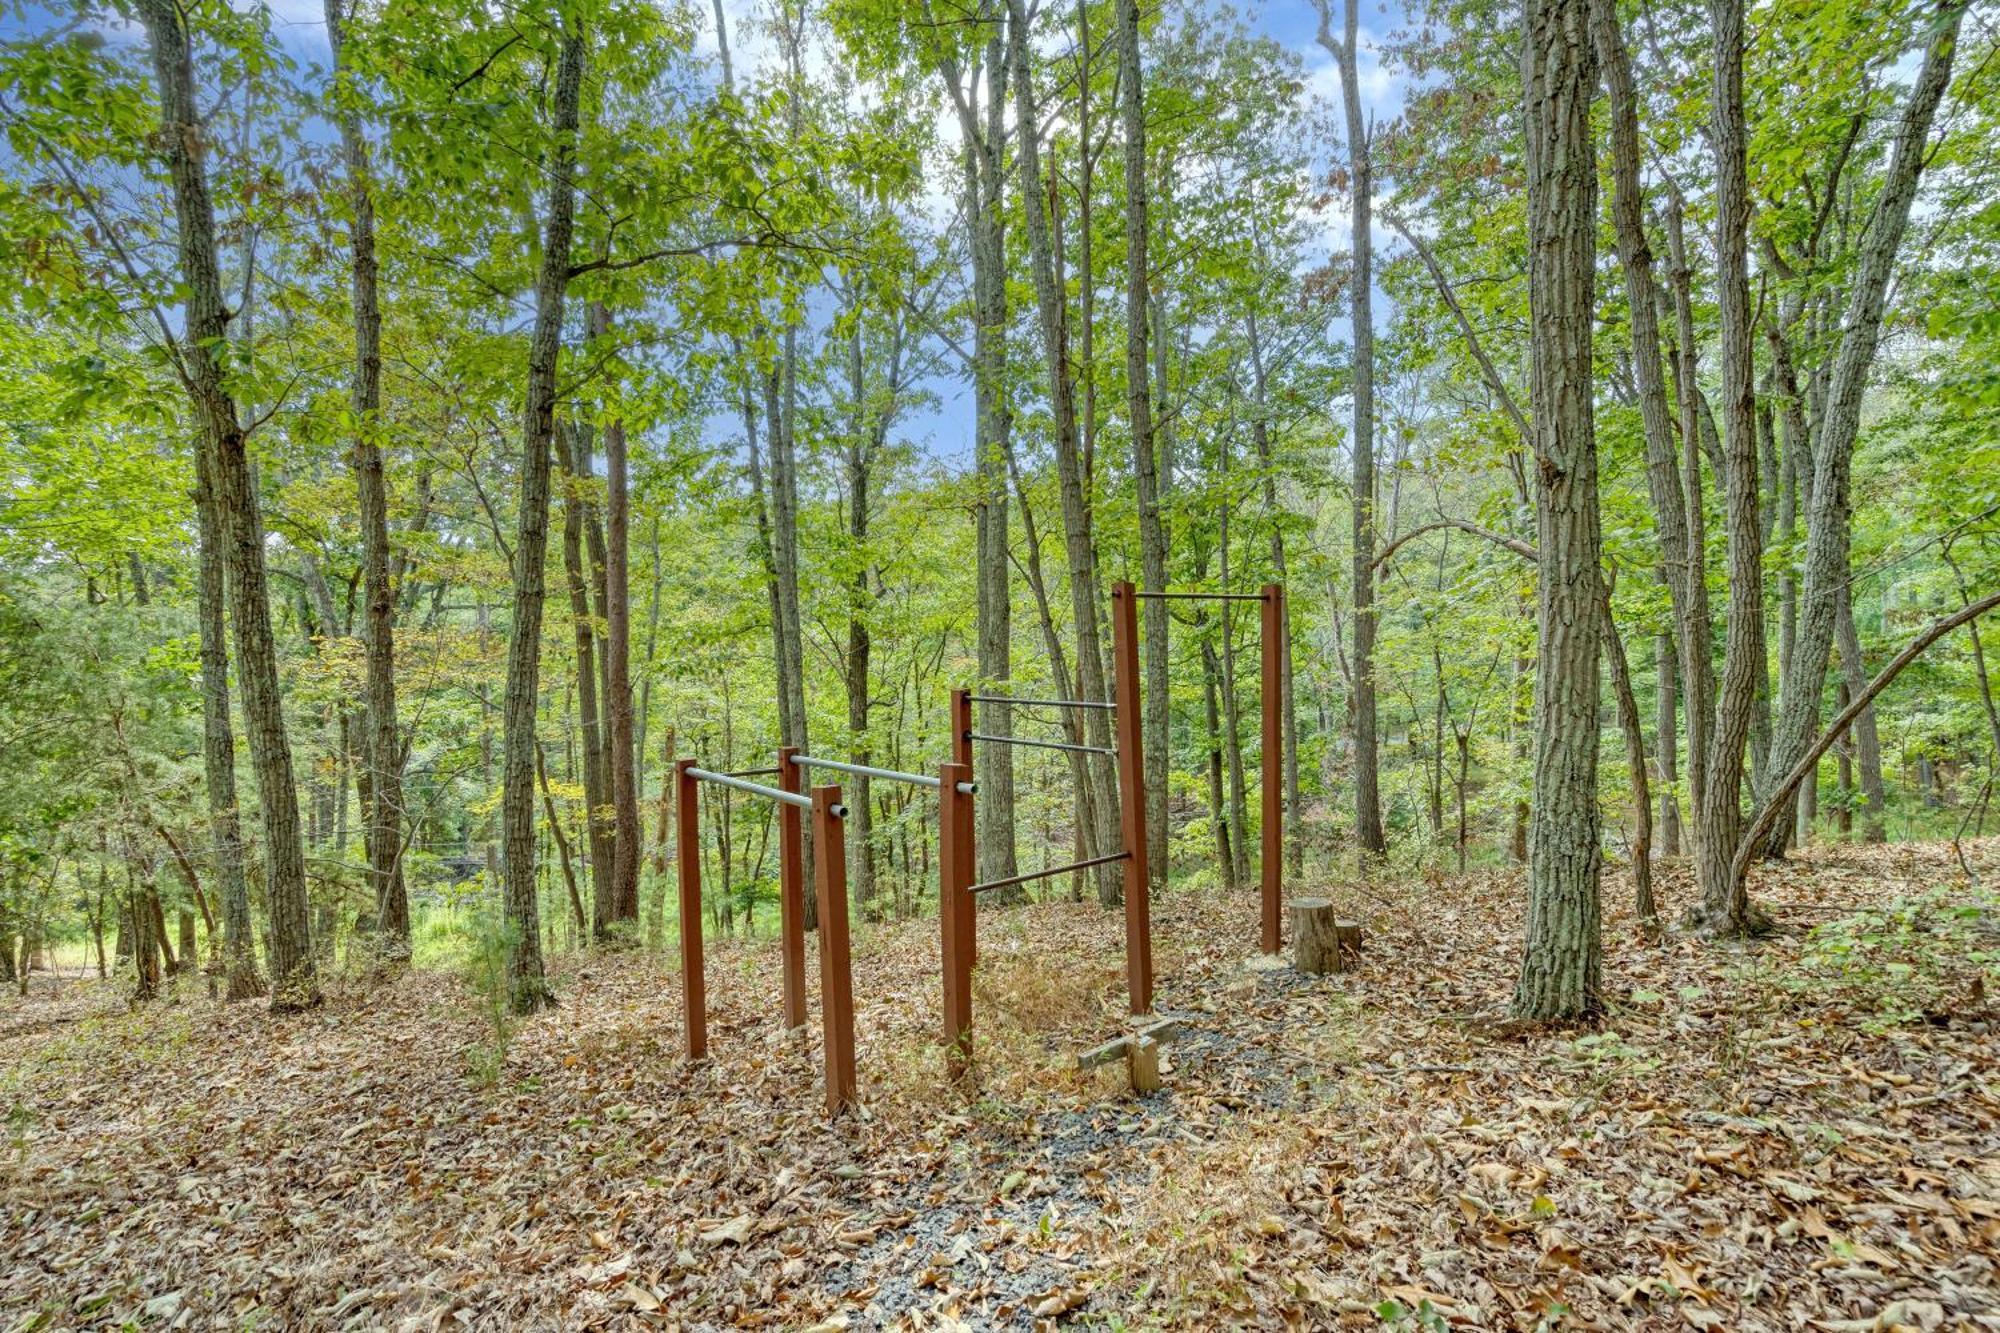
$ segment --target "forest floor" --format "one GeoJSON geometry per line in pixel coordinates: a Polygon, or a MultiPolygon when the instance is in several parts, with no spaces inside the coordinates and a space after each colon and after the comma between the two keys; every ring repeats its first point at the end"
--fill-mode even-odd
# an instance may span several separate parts
{"type": "MultiPolygon", "coordinates": [[[[1245,967],[1256,924],[1251,898],[1175,891],[1154,904],[1159,1010],[1186,1020],[1160,1094],[1135,1100],[1117,1068],[1077,1074],[1073,1054],[1122,1030],[1121,921],[1089,905],[1053,904],[984,915],[975,1005],[981,1069],[974,1092],[941,1087],[934,922],[858,929],[855,965],[863,1113],[825,1122],[816,1034],[780,1032],[776,949],[769,941],[711,951],[711,1061],[683,1064],[677,974],[646,955],[566,959],[557,969],[561,1007],[518,1028],[494,1077],[477,995],[450,973],[337,978],[322,1009],[285,1019],[188,991],[134,1015],[111,986],[39,978],[28,999],[0,1001],[0,1330],[92,1326],[345,1328],[726,1327],[821,1328],[1246,1327],[1861,1329],[2000,1328],[2000,1021],[1985,993],[2000,941],[1977,886],[2000,872],[2000,840],[1967,847],[1974,881],[1947,847],[1845,848],[1759,873],[1753,888],[1784,930],[1754,945],[1640,941],[1626,908],[1626,875],[1607,874],[1606,1021],[1592,1030],[1517,1033],[1502,1021],[1517,955],[1524,889],[1511,873],[1330,892],[1368,928],[1363,966],[1338,977],[1245,967]]],[[[1661,893],[1679,911],[1693,890],[1671,867],[1661,893]]]]}

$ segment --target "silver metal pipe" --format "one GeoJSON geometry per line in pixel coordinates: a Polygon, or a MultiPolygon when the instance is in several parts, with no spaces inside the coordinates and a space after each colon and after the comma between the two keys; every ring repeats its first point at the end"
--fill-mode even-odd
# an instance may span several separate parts
{"type": "Polygon", "coordinates": [[[694,778],[809,810],[813,804],[810,797],[719,773],[691,766],[687,771],[694,778]]]}
{"type": "Polygon", "coordinates": [[[974,694],[968,696],[969,701],[1031,707],[1068,708],[1092,710],[1115,711],[1116,703],[1101,701],[1053,699],[1036,699],[974,694]]]}
{"type": "MultiPolygon", "coordinates": [[[[935,790],[941,787],[940,779],[922,774],[886,769],[803,755],[793,755],[793,763],[803,767],[817,767],[845,773],[913,784],[935,790]]],[[[976,794],[976,783],[962,782],[956,785],[961,794],[976,794]]]]}
{"type": "Polygon", "coordinates": [[[1107,747],[1060,742],[1034,740],[1023,738],[968,732],[967,737],[971,740],[1110,756],[1116,757],[1116,749],[1107,747]]]}

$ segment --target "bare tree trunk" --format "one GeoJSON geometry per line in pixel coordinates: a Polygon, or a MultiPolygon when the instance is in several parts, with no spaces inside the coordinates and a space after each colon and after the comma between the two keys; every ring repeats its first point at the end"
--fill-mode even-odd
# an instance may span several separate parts
{"type": "MultiPolygon", "coordinates": [[[[365,736],[367,840],[375,899],[375,944],[385,958],[406,962],[410,955],[410,925],[407,893],[401,869],[402,832],[401,744],[397,720],[393,646],[395,605],[391,580],[386,487],[380,442],[381,332],[374,217],[368,147],[357,112],[345,108],[338,117],[351,206],[352,295],[356,356],[351,395],[355,429],[353,467],[357,485],[363,552],[367,732],[365,736]]],[[[340,0],[326,0],[325,10],[337,92],[345,93],[344,22],[340,0]]]]}
{"type": "MultiPolygon", "coordinates": [[[[1838,626],[1840,594],[1850,576],[1850,473],[1863,396],[1879,344],[1886,300],[1928,150],[1928,139],[1935,113],[1950,82],[1959,29],[1970,0],[1934,0],[1924,60],[1897,128],[1892,151],[1858,256],[1846,314],[1833,360],[1813,451],[1813,474],[1807,501],[1805,549],[1798,632],[1772,745],[1771,768],[1782,773],[1805,752],[1818,722],[1823,684],[1838,626]]],[[[1787,820],[1778,819],[1761,850],[1768,855],[1782,855],[1787,820]]]]}
{"type": "MultiPolygon", "coordinates": [[[[1109,699],[1100,627],[1097,563],[1079,446],[1073,383],[1068,358],[1064,294],[1056,276],[1041,162],[1040,125],[1030,74],[1026,12],[1023,0],[1008,0],[1010,19],[1008,37],[1017,110],[1019,161],[1031,262],[1050,381],[1058,479],[1076,644],[1079,689],[1087,700],[1109,699]]],[[[1085,854],[1094,855],[1118,845],[1116,786],[1107,761],[1091,765],[1094,801],[1085,803],[1084,824],[1090,835],[1085,854]]],[[[1104,710],[1089,710],[1087,722],[1092,744],[1108,749],[1112,739],[1104,710]]],[[[1097,879],[1100,902],[1110,906],[1122,900],[1122,880],[1116,875],[1102,872],[1097,879]]]]}
{"type": "Polygon", "coordinates": [[[1337,41],[1330,32],[1330,0],[1316,0],[1319,18],[1318,41],[1334,56],[1341,75],[1351,187],[1353,429],[1350,445],[1352,456],[1352,722],[1355,750],[1356,837],[1365,855],[1380,856],[1387,850],[1379,797],[1379,753],[1374,658],[1377,623],[1373,607],[1376,534],[1374,515],[1374,344],[1372,322],[1372,155],[1363,114],[1358,75],[1358,0],[1345,0],[1343,37],[1337,41]]]}
{"type": "MultiPolygon", "coordinates": [[[[1751,305],[1747,260],[1747,136],[1743,97],[1744,16],[1742,0],[1711,0],[1715,47],[1711,136],[1716,163],[1716,279],[1722,375],[1723,468],[1729,561],[1729,591],[1724,669],[1703,797],[1697,808],[1697,875],[1703,898],[1690,920],[1714,934],[1742,934],[1757,925],[1740,880],[1728,873],[1742,829],[1742,781],[1763,652],[1763,577],[1751,305]]],[[[1694,395],[1691,376],[1684,376],[1683,395],[1694,395]]]]}
{"type": "Polygon", "coordinates": [[[507,978],[511,1006],[516,1013],[530,1013],[555,1003],[544,973],[535,867],[534,778],[540,640],[544,607],[552,445],[555,432],[556,381],[574,221],[574,176],[586,39],[579,19],[572,15],[564,25],[552,106],[553,122],[543,254],[536,286],[536,315],[528,361],[518,535],[515,552],[513,608],[504,699],[504,750],[501,816],[504,848],[504,901],[512,936],[507,978]]]}
{"type": "Polygon", "coordinates": [[[266,580],[263,536],[255,486],[237,405],[226,384],[218,357],[228,335],[229,314],[221,289],[213,210],[203,158],[204,135],[196,100],[191,50],[178,5],[171,0],[144,0],[139,9],[148,33],[161,104],[161,145],[171,180],[177,220],[180,277],[185,289],[186,336],[176,346],[182,373],[210,455],[217,503],[229,540],[228,580],[245,724],[258,781],[266,854],[266,897],[269,908],[273,1008],[283,1010],[314,1006],[321,999],[314,962],[296,782],[287,738],[266,580]]]}
{"type": "Polygon", "coordinates": [[[1659,808],[1657,821],[1660,827],[1662,856],[1677,857],[1681,854],[1681,825],[1679,801],[1673,789],[1678,781],[1678,743],[1676,650],[1672,637],[1664,633],[1655,636],[1655,656],[1658,696],[1655,747],[1655,764],[1659,780],[1659,808]]]}
{"type": "MultiPolygon", "coordinates": [[[[1124,142],[1125,226],[1127,250],[1126,355],[1127,398],[1141,546],[1141,576],[1146,590],[1161,591],[1166,588],[1167,538],[1162,518],[1148,360],[1149,210],[1138,0],[1117,0],[1122,125],[1124,142]]],[[[1151,883],[1155,889],[1165,886],[1168,864],[1166,853],[1169,761],[1169,703],[1168,606],[1157,597],[1144,602],[1145,701],[1143,715],[1147,795],[1145,818],[1151,883]]]]}
{"type": "Polygon", "coordinates": [[[1539,561],[1534,800],[1526,945],[1512,1007],[1518,1017],[1535,1020],[1570,1019],[1601,1010],[1600,817],[1597,796],[1599,639],[1603,622],[1592,365],[1597,186],[1590,114],[1597,73],[1588,23],[1591,0],[1527,0],[1522,57],[1528,168],[1530,299],[1533,327],[1531,391],[1539,561]]]}
{"type": "Polygon", "coordinates": [[[225,524],[214,489],[213,460],[205,444],[197,440],[195,448],[198,543],[197,591],[204,725],[203,758],[210,819],[210,839],[222,909],[227,1001],[263,996],[266,987],[258,971],[235,776],[235,759],[228,692],[228,660],[225,615],[225,524]]]}
{"type": "MultiPolygon", "coordinates": [[[[1262,478],[1263,501],[1270,530],[1270,552],[1274,580],[1283,586],[1288,578],[1287,561],[1277,483],[1277,469],[1269,428],[1268,388],[1259,327],[1254,309],[1246,314],[1246,333],[1252,374],[1253,416],[1251,433],[1262,478]]],[[[1287,862],[1288,869],[1295,875],[1303,872],[1303,809],[1300,779],[1293,657],[1288,624],[1280,654],[1280,681],[1287,862]]]]}
{"type": "Polygon", "coordinates": [[[582,497],[583,463],[579,458],[579,430],[567,423],[558,422],[552,442],[557,461],[564,478],[563,560],[569,596],[574,646],[587,838],[592,886],[592,937],[601,941],[607,937],[614,911],[608,830],[599,813],[610,801],[604,780],[606,762],[595,633],[584,560],[584,528],[587,520],[582,497]]]}
{"type": "MultiPolygon", "coordinates": [[[[1882,843],[1886,836],[1884,822],[1886,799],[1879,737],[1875,711],[1871,703],[1859,711],[1852,734],[1855,761],[1858,766],[1863,803],[1863,840],[1870,843],[1882,843]]],[[[1865,664],[1851,603],[1851,584],[1844,582],[1838,590],[1836,612],[1836,645],[1839,650],[1843,681],[1850,695],[1858,695],[1866,684],[1865,664]]]]}
{"type": "MultiPolygon", "coordinates": [[[[630,659],[630,510],[626,435],[623,420],[614,418],[604,426],[607,478],[605,587],[604,606],[606,627],[604,667],[608,729],[606,758],[613,818],[609,894],[612,922],[638,922],[638,884],[641,841],[630,659]]],[[[607,337],[610,329],[609,313],[601,303],[593,303],[591,317],[596,337],[607,337]]]]}

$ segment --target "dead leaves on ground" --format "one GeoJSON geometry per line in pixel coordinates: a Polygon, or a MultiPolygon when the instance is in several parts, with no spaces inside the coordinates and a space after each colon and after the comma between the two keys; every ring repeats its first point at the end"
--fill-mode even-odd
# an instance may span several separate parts
{"type": "MultiPolygon", "coordinates": [[[[934,923],[862,930],[855,964],[865,1115],[823,1122],[815,1035],[779,1032],[774,949],[723,944],[710,960],[712,1061],[681,1061],[678,978],[645,957],[595,958],[560,979],[563,1007],[522,1027],[494,1089],[469,1084],[462,1054],[484,1036],[450,978],[419,974],[337,995],[322,1012],[283,1019],[190,996],[133,1017],[109,990],[77,984],[0,1009],[0,1094],[12,1109],[0,1217],[0,1327],[275,1325],[325,1327],[1018,1328],[1116,1318],[1158,1326],[1807,1329],[2000,1327],[2000,1120],[1993,1027],[1969,989],[1959,1012],[1886,1026],[1848,1005],[1777,987],[1803,947],[1796,932],[1747,950],[1677,939],[1647,948],[1615,911],[1606,931],[1613,1014],[1595,1031],[1495,1036],[1517,956],[1519,882],[1494,876],[1351,895],[1370,932],[1361,971],[1325,979],[1241,968],[1256,931],[1254,903],[1171,893],[1155,904],[1161,1008],[1188,1018],[1164,1095],[1134,1103],[1111,1070],[1079,1078],[1066,1059],[1122,1025],[1119,918],[1070,904],[986,916],[977,1020],[981,1084],[970,1098],[939,1087],[934,923]]],[[[1764,876],[1758,890],[1781,920],[1802,926],[1961,877],[1946,849],[1852,849],[1764,876]]]]}

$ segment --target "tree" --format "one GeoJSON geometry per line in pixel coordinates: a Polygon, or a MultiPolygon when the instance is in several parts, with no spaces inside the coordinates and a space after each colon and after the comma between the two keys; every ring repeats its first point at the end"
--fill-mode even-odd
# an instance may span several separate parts
{"type": "Polygon", "coordinates": [[[510,930],[506,979],[510,1006],[517,1013],[532,1013],[555,1002],[544,972],[535,871],[534,795],[536,744],[535,725],[549,517],[551,454],[556,426],[557,373],[574,227],[574,180],[586,44],[583,18],[573,10],[562,15],[557,71],[552,103],[542,255],[535,287],[535,318],[527,365],[519,514],[514,554],[513,616],[509,637],[504,702],[504,752],[502,805],[504,911],[510,930]]]}
{"type": "Polygon", "coordinates": [[[1529,291],[1533,323],[1531,391],[1539,562],[1535,717],[1534,814],[1530,842],[1529,903],[1525,954],[1512,1005],[1516,1016],[1539,1021],[1591,1015],[1602,1007],[1599,887],[1601,856],[1597,797],[1600,552],[1592,347],[1597,189],[1591,110],[1597,75],[1589,28],[1590,0],[1527,0],[1522,47],[1523,112],[1527,135],[1529,291]]]}
{"type": "Polygon", "coordinates": [[[186,293],[186,337],[178,342],[178,372],[201,427],[216,487],[217,507],[229,537],[229,601],[237,642],[237,672],[258,786],[266,852],[266,893],[271,919],[272,1008],[282,1010],[311,1007],[319,1001],[293,763],[287,737],[266,583],[263,527],[242,424],[220,360],[230,317],[222,295],[213,210],[203,160],[205,138],[197,110],[190,38],[175,0],[145,0],[140,9],[149,40],[161,104],[161,151],[169,172],[177,222],[180,274],[186,293]]]}

